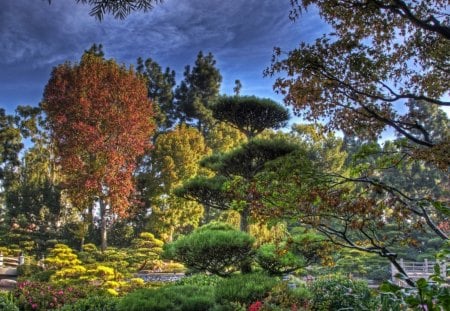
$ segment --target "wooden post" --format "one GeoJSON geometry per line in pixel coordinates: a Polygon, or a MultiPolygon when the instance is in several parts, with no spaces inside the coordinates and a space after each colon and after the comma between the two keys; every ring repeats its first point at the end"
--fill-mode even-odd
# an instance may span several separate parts
{"type": "Polygon", "coordinates": [[[3,254],[4,253],[0,252],[0,267],[3,267],[3,254]]]}
{"type": "Polygon", "coordinates": [[[441,264],[440,268],[441,270],[441,277],[445,279],[447,276],[447,265],[446,261],[443,261],[441,264]]]}
{"type": "Polygon", "coordinates": [[[395,267],[393,263],[391,263],[391,281],[395,284],[397,284],[395,275],[397,274],[396,268],[395,267]]]}
{"type": "Polygon", "coordinates": [[[25,263],[25,259],[23,253],[24,252],[21,252],[18,259],[18,264],[19,266],[24,264],[25,263]]]}
{"type": "Polygon", "coordinates": [[[424,274],[427,276],[429,272],[428,260],[426,257],[424,260],[424,274]]]}

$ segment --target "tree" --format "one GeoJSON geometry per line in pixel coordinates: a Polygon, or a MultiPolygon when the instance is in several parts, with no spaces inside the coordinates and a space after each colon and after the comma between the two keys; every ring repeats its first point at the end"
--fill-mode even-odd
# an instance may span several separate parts
{"type": "Polygon", "coordinates": [[[269,99],[262,99],[252,96],[233,96],[231,97],[221,97],[211,108],[214,118],[220,121],[226,122],[243,133],[248,138],[252,138],[266,129],[278,129],[284,127],[289,119],[289,112],[284,108],[274,101],[269,99]]]}
{"type": "Polygon", "coordinates": [[[84,53],[79,64],[66,63],[55,68],[45,89],[42,107],[47,114],[52,139],[56,146],[57,160],[65,177],[65,186],[73,203],[83,209],[88,208],[96,199],[100,206],[102,236],[102,251],[106,248],[107,216],[124,216],[130,203],[129,199],[134,190],[132,175],[136,167],[136,159],[150,147],[150,137],[154,129],[152,105],[147,96],[147,89],[144,82],[133,70],[118,65],[112,60],[106,60],[91,53],[84,53]]]}
{"type": "Polygon", "coordinates": [[[253,245],[254,239],[246,233],[236,230],[229,225],[218,223],[211,223],[197,229],[189,235],[182,237],[167,247],[166,251],[167,255],[172,257],[177,260],[182,262],[188,267],[200,271],[206,271],[221,276],[228,276],[251,257],[253,253],[253,245]]]}
{"type": "Polygon", "coordinates": [[[205,56],[201,50],[197,56],[194,67],[185,66],[184,79],[177,88],[175,92],[175,96],[179,113],[180,113],[182,122],[194,122],[199,131],[205,134],[207,131],[207,127],[212,120],[209,108],[216,99],[218,98],[222,77],[218,69],[215,67],[216,61],[211,53],[205,56]]]}
{"type": "Polygon", "coordinates": [[[299,48],[289,52],[285,59],[280,49],[276,49],[272,66],[265,73],[269,75],[284,73],[275,83],[275,89],[285,95],[285,103],[294,106],[295,111],[311,121],[326,120],[326,128],[330,130],[339,129],[345,133],[372,139],[378,137],[386,127],[390,127],[411,143],[411,153],[415,157],[439,164],[446,170],[449,164],[447,152],[450,143],[448,137],[443,140],[433,138],[426,124],[416,123],[414,119],[414,110],[410,109],[403,113],[402,108],[407,100],[421,100],[426,106],[441,107],[450,105],[444,96],[449,94],[448,53],[450,46],[450,18],[448,14],[448,1],[418,1],[410,2],[395,0],[389,2],[374,0],[328,1],[292,0],[293,8],[292,17],[296,17],[313,4],[317,7],[322,18],[333,28],[332,32],[317,39],[311,44],[301,43],[299,48]]]}
{"type": "MultiPolygon", "coordinates": [[[[162,2],[162,0],[74,0],[78,3],[87,4],[91,6],[90,16],[95,16],[98,20],[102,20],[105,14],[110,14],[114,15],[114,18],[123,19],[125,18],[134,11],[143,11],[145,12],[153,9],[154,5],[162,2]]],[[[47,0],[51,4],[52,0],[47,0]]]]}
{"type": "Polygon", "coordinates": [[[235,208],[239,212],[241,217],[240,224],[241,231],[248,232],[250,214],[253,208],[258,207],[253,205],[255,199],[253,186],[253,180],[256,175],[263,170],[268,162],[284,156],[292,152],[296,149],[295,145],[290,144],[283,140],[274,141],[254,139],[236,149],[224,154],[215,154],[202,160],[202,165],[216,173],[216,176],[208,178],[198,176],[184,184],[182,188],[178,189],[177,194],[185,198],[197,201],[208,206],[225,210],[231,208],[235,208]]]}
{"type": "Polygon", "coordinates": [[[174,87],[176,83],[175,80],[175,72],[168,67],[167,67],[163,73],[161,66],[153,60],[149,58],[144,61],[142,58],[138,58],[137,63],[137,72],[143,75],[147,81],[148,95],[154,104],[155,108],[156,120],[160,132],[171,128],[175,123],[178,118],[174,103],[174,87]]]}
{"type": "Polygon", "coordinates": [[[171,240],[173,235],[177,231],[190,226],[196,227],[202,214],[202,207],[194,202],[187,202],[183,199],[176,197],[173,193],[174,189],[190,178],[201,173],[202,169],[199,164],[201,158],[209,154],[210,150],[206,145],[203,137],[198,130],[185,124],[181,124],[168,132],[160,134],[155,141],[155,148],[151,150],[140,169],[137,179],[142,198],[145,203],[145,207],[151,209],[150,221],[151,231],[157,233],[166,240],[171,240]]]}

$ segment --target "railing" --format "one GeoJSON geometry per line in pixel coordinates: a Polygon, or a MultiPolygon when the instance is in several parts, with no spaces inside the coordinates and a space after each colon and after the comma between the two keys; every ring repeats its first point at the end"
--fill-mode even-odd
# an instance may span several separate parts
{"type": "Polygon", "coordinates": [[[16,277],[17,275],[17,267],[24,264],[25,262],[25,258],[23,254],[22,253],[17,257],[7,257],[3,256],[3,253],[0,253],[0,278],[7,277],[5,278],[12,277],[16,277]]]}
{"type": "MultiPolygon", "coordinates": [[[[421,278],[428,278],[435,273],[434,268],[436,262],[430,261],[426,259],[422,262],[415,262],[405,261],[401,258],[399,261],[400,266],[404,269],[409,278],[415,281],[421,278]]],[[[399,272],[392,263],[391,266],[391,277],[392,281],[398,285],[405,285],[403,280],[396,277],[399,272]]],[[[447,262],[439,263],[440,269],[440,273],[443,278],[447,277],[447,262]]]]}

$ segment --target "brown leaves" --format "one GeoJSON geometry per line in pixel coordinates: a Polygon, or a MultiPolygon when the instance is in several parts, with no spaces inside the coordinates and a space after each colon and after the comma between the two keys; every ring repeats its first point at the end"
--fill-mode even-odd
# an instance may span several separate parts
{"type": "Polygon", "coordinates": [[[91,54],[85,54],[79,64],[64,64],[55,68],[45,89],[43,107],[48,116],[53,139],[57,149],[58,161],[66,177],[66,185],[77,206],[77,200],[88,201],[96,197],[108,198],[117,214],[124,214],[128,206],[128,199],[134,189],[132,177],[136,164],[136,158],[150,147],[150,137],[154,128],[152,121],[153,112],[151,103],[148,99],[145,83],[131,70],[91,54]]]}

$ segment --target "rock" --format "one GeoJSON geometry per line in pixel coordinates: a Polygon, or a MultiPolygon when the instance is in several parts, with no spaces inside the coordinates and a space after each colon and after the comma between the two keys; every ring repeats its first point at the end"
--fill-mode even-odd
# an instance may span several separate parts
{"type": "Polygon", "coordinates": [[[9,288],[15,287],[17,283],[17,281],[9,279],[1,279],[0,282],[0,287],[4,287],[9,288]]]}

